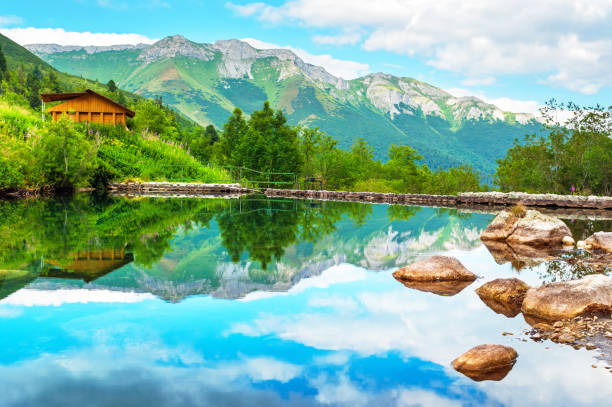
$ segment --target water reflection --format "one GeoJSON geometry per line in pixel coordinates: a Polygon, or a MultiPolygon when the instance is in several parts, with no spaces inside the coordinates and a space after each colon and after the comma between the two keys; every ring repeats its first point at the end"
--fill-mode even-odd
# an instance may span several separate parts
{"type": "MultiPolygon", "coordinates": [[[[520,340],[526,321],[493,313],[473,291],[485,281],[517,275],[509,263],[497,264],[478,237],[493,216],[427,208],[347,203],[249,199],[86,199],[0,203],[0,268],[0,355],[0,406],[154,405],[169,406],[317,406],[442,406],[605,405],[612,397],[611,375],[604,368],[593,369],[593,353],[551,343],[545,345],[520,340]],[[467,287],[404,287],[393,278],[392,271],[421,255],[445,251],[482,278],[467,287]],[[484,343],[498,343],[516,348],[521,358],[500,382],[475,382],[452,369],[449,362],[471,347],[484,343]]],[[[533,287],[543,282],[547,263],[521,269],[520,278],[533,287]]]]}
{"type": "MultiPolygon", "coordinates": [[[[333,265],[346,262],[377,270],[404,264],[421,253],[458,248],[470,248],[479,245],[478,237],[491,215],[459,214],[455,211],[429,208],[272,199],[256,195],[242,199],[131,199],[82,197],[64,201],[0,202],[0,231],[6,238],[0,245],[0,269],[29,271],[29,277],[38,276],[37,285],[57,288],[77,285],[79,279],[96,287],[111,287],[151,292],[175,303],[189,295],[209,293],[223,298],[238,298],[251,291],[264,289],[286,290],[301,279],[317,274],[333,265]]],[[[4,297],[23,285],[2,284],[4,297]]]]}

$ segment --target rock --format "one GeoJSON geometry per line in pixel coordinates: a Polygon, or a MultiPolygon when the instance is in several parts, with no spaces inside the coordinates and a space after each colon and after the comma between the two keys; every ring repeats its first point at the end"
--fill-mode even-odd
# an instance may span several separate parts
{"type": "Polygon", "coordinates": [[[421,291],[431,293],[442,296],[453,296],[457,294],[472,283],[474,281],[415,281],[399,280],[404,286],[421,291]]]}
{"type": "Polygon", "coordinates": [[[574,239],[570,236],[564,236],[562,240],[562,245],[565,246],[571,246],[573,247],[575,243],[574,239]]]}
{"type": "Polygon", "coordinates": [[[486,240],[501,241],[505,240],[513,233],[515,228],[516,222],[519,219],[515,217],[508,211],[501,211],[481,234],[481,240],[485,241],[486,240]]]}
{"type": "Polygon", "coordinates": [[[529,286],[519,279],[513,278],[506,279],[496,279],[484,284],[475,291],[484,303],[497,313],[510,317],[514,317],[520,313],[522,303],[529,286]]]}
{"type": "Polygon", "coordinates": [[[590,249],[597,250],[602,250],[612,254],[612,232],[598,232],[593,234],[593,235],[586,239],[585,244],[587,247],[590,246],[590,249]]]}
{"type": "Polygon", "coordinates": [[[424,260],[418,261],[395,271],[393,275],[397,280],[408,281],[432,282],[435,281],[472,281],[476,279],[476,276],[468,270],[456,259],[448,256],[435,255],[424,260]]]}
{"type": "Polygon", "coordinates": [[[575,341],[575,337],[570,334],[566,333],[559,335],[559,337],[557,339],[558,342],[565,343],[571,343],[575,341]]]}
{"type": "Polygon", "coordinates": [[[513,348],[500,345],[485,344],[477,346],[471,349],[453,361],[452,365],[454,369],[476,381],[489,380],[499,381],[505,377],[515,364],[518,354],[513,348]]]}
{"type": "Polygon", "coordinates": [[[612,277],[599,274],[593,274],[577,280],[547,284],[537,288],[529,288],[522,304],[522,313],[543,320],[552,321],[571,318],[584,314],[600,312],[612,312],[612,277]]]}
{"type": "Polygon", "coordinates": [[[548,247],[561,245],[563,240],[566,236],[571,238],[571,232],[565,223],[558,219],[552,216],[546,215],[534,210],[527,210],[524,216],[519,218],[506,211],[501,211],[481,235],[481,241],[491,240],[504,241],[510,244],[516,244],[548,247]]]}
{"type": "Polygon", "coordinates": [[[587,248],[586,242],[581,240],[577,242],[576,247],[579,249],[583,249],[587,248]]]}

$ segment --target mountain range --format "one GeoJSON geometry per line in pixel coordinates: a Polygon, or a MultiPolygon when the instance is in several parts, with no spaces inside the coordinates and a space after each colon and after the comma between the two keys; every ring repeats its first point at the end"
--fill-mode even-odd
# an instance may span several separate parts
{"type": "Polygon", "coordinates": [[[424,157],[424,161],[433,168],[446,168],[462,164],[471,164],[486,177],[495,171],[497,158],[503,157],[515,138],[538,131],[541,126],[531,114],[506,112],[475,97],[456,97],[439,88],[415,79],[376,72],[350,81],[334,76],[321,67],[306,63],[289,49],[257,49],[241,40],[224,40],[210,44],[194,42],[175,34],[151,45],[81,46],[61,46],[53,44],[33,44],[25,47],[59,70],[105,83],[113,78],[119,87],[145,97],[162,97],[164,102],[202,125],[213,124],[220,129],[236,105],[248,113],[261,108],[264,101],[269,100],[273,107],[284,110],[290,123],[312,127],[317,126],[339,141],[340,148],[348,148],[356,138],[362,137],[373,147],[376,158],[384,160],[391,144],[413,145],[424,157]]]}

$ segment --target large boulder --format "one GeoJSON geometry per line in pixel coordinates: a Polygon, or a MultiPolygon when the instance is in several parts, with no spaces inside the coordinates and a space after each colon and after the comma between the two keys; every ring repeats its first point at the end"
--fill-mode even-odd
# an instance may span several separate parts
{"type": "Polygon", "coordinates": [[[564,222],[552,216],[546,215],[534,210],[527,210],[522,217],[517,216],[508,211],[501,211],[481,235],[481,240],[485,241],[489,240],[504,241],[510,244],[537,246],[561,246],[565,237],[572,237],[571,232],[564,222]]]}
{"type": "Polygon", "coordinates": [[[503,379],[513,367],[518,356],[516,351],[510,347],[499,345],[486,344],[474,347],[453,361],[452,365],[454,369],[476,381],[489,380],[493,380],[498,381],[503,379]]]}
{"type": "Polygon", "coordinates": [[[526,283],[516,278],[510,278],[506,279],[496,279],[486,283],[477,289],[476,292],[483,302],[494,311],[509,317],[514,317],[520,313],[523,300],[529,287],[526,283]]]}
{"type": "Polygon", "coordinates": [[[522,312],[526,315],[542,320],[554,321],[571,318],[581,315],[600,312],[612,312],[612,277],[600,274],[593,274],[577,280],[547,284],[537,288],[529,288],[522,304],[522,312]]]}
{"type": "Polygon", "coordinates": [[[602,250],[609,253],[612,253],[612,232],[600,232],[595,233],[584,241],[587,248],[591,250],[602,250]]]}
{"type": "Polygon", "coordinates": [[[423,282],[444,281],[472,281],[476,279],[476,275],[468,270],[456,259],[451,257],[439,255],[434,255],[424,260],[418,261],[395,271],[393,275],[396,279],[406,281],[419,281],[423,282]]]}

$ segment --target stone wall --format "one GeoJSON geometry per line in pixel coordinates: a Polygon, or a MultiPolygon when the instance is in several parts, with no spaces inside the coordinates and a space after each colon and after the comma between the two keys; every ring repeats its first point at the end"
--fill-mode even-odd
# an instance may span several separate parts
{"type": "Polygon", "coordinates": [[[114,193],[160,195],[182,194],[187,195],[211,195],[246,194],[254,191],[236,184],[214,184],[192,183],[153,182],[144,182],[140,183],[132,182],[109,184],[107,188],[109,192],[114,193]]]}
{"type": "Polygon", "coordinates": [[[539,194],[487,192],[483,193],[461,193],[456,196],[440,195],[379,193],[314,190],[301,190],[267,189],[264,193],[270,197],[282,197],[305,198],[328,200],[336,200],[381,203],[414,204],[438,206],[475,206],[479,205],[498,206],[507,206],[521,203],[526,206],[570,208],[612,209],[612,197],[539,194]]]}

